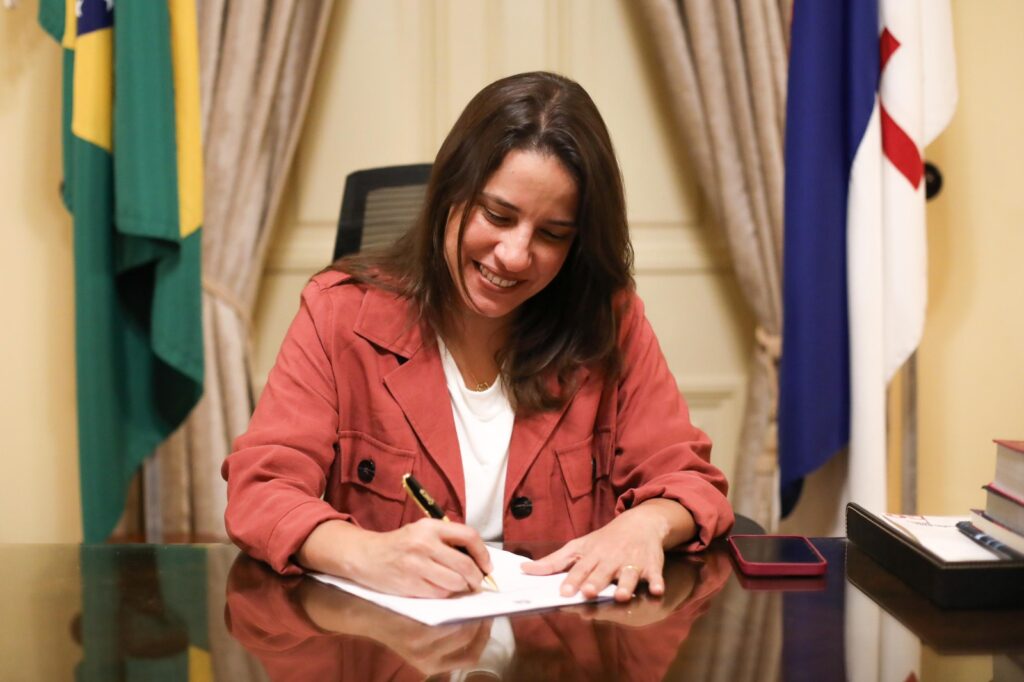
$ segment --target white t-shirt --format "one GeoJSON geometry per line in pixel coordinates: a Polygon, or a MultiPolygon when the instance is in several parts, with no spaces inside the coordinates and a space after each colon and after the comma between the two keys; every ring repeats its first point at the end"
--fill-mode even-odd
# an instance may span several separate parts
{"type": "Polygon", "coordinates": [[[501,542],[503,535],[503,501],[509,448],[514,420],[514,414],[500,377],[485,391],[474,391],[467,388],[456,363],[442,340],[438,337],[438,345],[451,401],[464,474],[466,499],[466,524],[477,530],[484,542],[501,542]]]}

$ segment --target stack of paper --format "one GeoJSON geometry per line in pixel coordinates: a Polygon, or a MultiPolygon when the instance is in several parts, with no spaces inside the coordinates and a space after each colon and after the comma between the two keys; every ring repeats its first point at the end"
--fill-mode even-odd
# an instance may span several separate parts
{"type": "Polygon", "coordinates": [[[458,621],[610,599],[614,596],[615,585],[610,585],[593,600],[586,599],[579,593],[571,597],[561,596],[559,589],[566,575],[562,573],[545,576],[524,575],[520,567],[528,558],[488,546],[494,570],[491,574],[500,588],[498,592],[484,591],[440,599],[403,597],[382,593],[341,578],[321,573],[309,573],[311,577],[428,625],[433,625],[458,621]]]}
{"type": "Polygon", "coordinates": [[[967,561],[998,561],[999,557],[971,540],[957,529],[956,524],[968,518],[961,516],[939,516],[907,515],[891,513],[883,513],[882,519],[899,531],[906,535],[941,559],[948,562],[967,561]]]}

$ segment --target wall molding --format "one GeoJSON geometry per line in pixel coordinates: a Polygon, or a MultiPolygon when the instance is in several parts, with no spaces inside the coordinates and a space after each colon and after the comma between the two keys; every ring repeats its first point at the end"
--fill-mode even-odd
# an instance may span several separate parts
{"type": "Polygon", "coordinates": [[[741,396],[744,390],[746,378],[742,376],[726,376],[695,377],[688,377],[682,381],[677,381],[677,385],[691,410],[698,409],[715,411],[732,406],[741,396]]]}
{"type": "MultiPolygon", "coordinates": [[[[727,247],[719,236],[702,234],[708,226],[697,222],[675,221],[636,221],[631,224],[631,238],[634,249],[637,274],[658,273],[704,273],[729,268],[729,257],[727,247]]],[[[336,223],[332,220],[303,220],[284,230],[280,238],[275,240],[268,258],[266,272],[271,273],[313,273],[328,264],[336,233],[336,223]]]]}
{"type": "Polygon", "coordinates": [[[711,438],[713,445],[712,462],[724,472],[730,481],[735,473],[737,447],[742,426],[746,386],[746,377],[741,375],[725,375],[710,377],[689,377],[676,383],[689,408],[691,421],[711,438]]]}
{"type": "Polygon", "coordinates": [[[631,221],[630,234],[634,249],[636,274],[665,273],[706,272],[719,270],[729,267],[730,261],[727,248],[718,233],[707,234],[708,225],[695,221],[631,221]]]}

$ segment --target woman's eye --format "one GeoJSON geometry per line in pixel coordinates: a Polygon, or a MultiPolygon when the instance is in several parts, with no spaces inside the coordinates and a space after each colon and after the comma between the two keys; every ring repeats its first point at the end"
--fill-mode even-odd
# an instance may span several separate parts
{"type": "Polygon", "coordinates": [[[540,232],[547,239],[554,241],[564,241],[570,238],[571,233],[565,232],[557,232],[550,230],[545,229],[540,232]]]}
{"type": "Polygon", "coordinates": [[[509,218],[494,212],[482,206],[482,210],[487,220],[496,225],[506,225],[511,222],[509,218]]]}

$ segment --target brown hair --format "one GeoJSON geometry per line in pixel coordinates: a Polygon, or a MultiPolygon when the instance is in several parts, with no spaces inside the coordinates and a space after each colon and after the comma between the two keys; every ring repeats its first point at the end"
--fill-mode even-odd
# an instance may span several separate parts
{"type": "Polygon", "coordinates": [[[443,142],[433,164],[424,206],[412,228],[391,248],[376,254],[368,253],[339,261],[333,267],[353,275],[356,280],[399,292],[413,301],[420,318],[443,336],[450,327],[450,313],[462,303],[458,288],[465,284],[453,282],[445,260],[444,237],[450,209],[464,204],[459,230],[459,253],[466,224],[486,183],[511,150],[532,150],[556,156],[574,179],[578,189],[577,232],[561,270],[547,287],[521,305],[513,319],[507,342],[497,360],[515,409],[529,411],[559,408],[571,393],[573,372],[582,365],[594,366],[610,380],[618,375],[620,360],[617,342],[619,317],[613,299],[617,291],[632,287],[632,248],[629,240],[621,176],[607,129],[593,101],[581,86],[568,78],[548,72],[530,72],[503,78],[485,87],[470,101],[443,142]],[[557,388],[548,383],[555,377],[557,388]]]}

